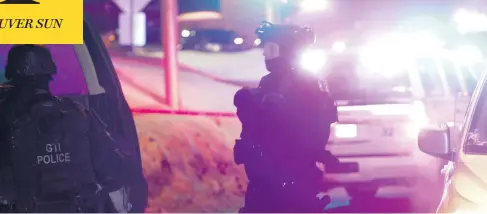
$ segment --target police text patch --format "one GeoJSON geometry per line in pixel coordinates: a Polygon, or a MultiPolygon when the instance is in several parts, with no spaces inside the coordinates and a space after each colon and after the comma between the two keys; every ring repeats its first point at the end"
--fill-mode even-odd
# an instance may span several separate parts
{"type": "Polygon", "coordinates": [[[55,143],[53,144],[46,144],[45,149],[46,154],[37,156],[37,164],[60,164],[67,163],[71,162],[71,154],[68,152],[63,152],[60,143],[55,143]]]}

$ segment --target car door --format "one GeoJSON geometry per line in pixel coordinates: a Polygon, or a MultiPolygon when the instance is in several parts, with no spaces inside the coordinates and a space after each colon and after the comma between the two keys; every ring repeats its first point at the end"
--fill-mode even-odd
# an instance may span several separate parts
{"type": "Polygon", "coordinates": [[[117,141],[124,151],[129,152],[129,157],[131,166],[126,167],[134,170],[125,176],[131,180],[131,200],[134,206],[130,212],[143,213],[147,204],[148,190],[147,183],[143,175],[141,159],[141,155],[138,142],[138,138],[133,117],[127,102],[124,97],[120,84],[109,54],[98,32],[89,24],[88,18],[85,14],[84,29],[84,42],[96,72],[96,77],[100,85],[105,91],[105,93],[91,94],[88,101],[90,108],[95,110],[100,116],[106,126],[108,131],[116,136],[121,136],[117,141]]]}
{"type": "MultiPolygon", "coordinates": [[[[481,79],[477,80],[478,82],[474,91],[470,91],[472,94],[470,101],[467,106],[465,119],[462,122],[461,130],[460,131],[461,135],[455,138],[452,142],[451,148],[452,154],[448,164],[445,165],[442,171],[444,175],[444,189],[442,199],[438,208],[437,213],[443,213],[450,212],[453,206],[452,197],[454,194],[455,190],[452,182],[461,162],[462,155],[470,137],[471,131],[475,129],[476,126],[474,121],[476,119],[482,121],[486,121],[478,118],[484,118],[482,113],[484,108],[482,106],[485,101],[485,94],[487,93],[485,88],[486,76],[481,79]]],[[[483,138],[479,136],[479,140],[483,138]]]]}

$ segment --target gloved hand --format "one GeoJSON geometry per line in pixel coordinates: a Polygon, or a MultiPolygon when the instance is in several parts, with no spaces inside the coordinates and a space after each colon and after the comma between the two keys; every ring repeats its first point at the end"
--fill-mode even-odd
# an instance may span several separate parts
{"type": "Polygon", "coordinates": [[[120,189],[109,193],[109,196],[112,202],[114,207],[117,211],[119,213],[127,213],[131,210],[132,206],[132,205],[129,201],[129,197],[130,189],[128,189],[124,187],[120,188],[120,189]]]}

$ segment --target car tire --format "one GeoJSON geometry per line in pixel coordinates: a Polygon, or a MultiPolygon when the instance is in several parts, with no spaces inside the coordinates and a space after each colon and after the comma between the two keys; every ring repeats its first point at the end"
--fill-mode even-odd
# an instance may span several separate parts
{"type": "Polygon", "coordinates": [[[346,188],[347,193],[351,198],[352,201],[365,201],[369,200],[374,199],[378,191],[378,188],[374,187],[375,188],[346,188]]]}
{"type": "Polygon", "coordinates": [[[207,50],[207,44],[209,43],[204,40],[202,40],[200,41],[196,43],[195,42],[194,48],[195,46],[194,50],[204,52],[209,52],[208,48],[207,50]]]}
{"type": "Polygon", "coordinates": [[[196,44],[194,45],[190,48],[187,49],[189,50],[202,51],[201,45],[200,44],[196,44]]]}

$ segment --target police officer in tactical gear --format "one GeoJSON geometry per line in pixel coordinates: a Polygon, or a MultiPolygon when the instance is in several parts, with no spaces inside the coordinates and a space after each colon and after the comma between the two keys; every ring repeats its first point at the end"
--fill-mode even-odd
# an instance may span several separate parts
{"type": "Polygon", "coordinates": [[[317,197],[324,188],[323,179],[323,172],[317,167],[318,163],[335,164],[339,161],[324,149],[328,140],[331,124],[337,121],[337,109],[326,88],[316,76],[309,75],[298,66],[297,60],[300,53],[310,47],[315,41],[315,34],[311,28],[288,25],[274,25],[265,21],[256,31],[264,46],[265,65],[270,73],[262,78],[257,88],[244,88],[235,93],[234,104],[237,108],[237,114],[242,124],[241,139],[237,140],[233,150],[236,164],[244,164],[249,181],[245,199],[245,206],[239,211],[244,212],[276,213],[283,212],[323,212],[325,207],[329,202],[329,196],[317,197]]]}
{"type": "Polygon", "coordinates": [[[123,158],[119,155],[111,137],[105,130],[103,124],[97,118],[95,113],[86,109],[82,105],[67,98],[56,97],[51,94],[49,84],[57,70],[49,50],[45,47],[34,45],[14,45],[9,52],[5,72],[5,76],[9,81],[8,85],[4,85],[1,90],[0,116],[0,148],[1,153],[0,172],[0,202],[12,212],[48,212],[52,213],[65,212],[128,212],[130,209],[122,183],[118,178],[117,170],[121,170],[123,158]]]}

